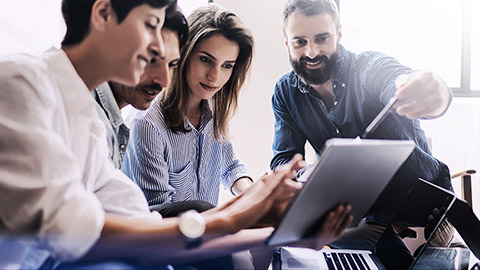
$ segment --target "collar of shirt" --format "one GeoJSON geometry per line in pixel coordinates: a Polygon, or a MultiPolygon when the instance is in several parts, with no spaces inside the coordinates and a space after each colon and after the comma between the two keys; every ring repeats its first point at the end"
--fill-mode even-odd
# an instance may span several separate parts
{"type": "Polygon", "coordinates": [[[199,128],[198,129],[193,125],[190,122],[187,117],[185,117],[184,124],[184,125],[187,130],[191,129],[200,133],[201,133],[208,123],[209,121],[213,119],[213,113],[211,109],[211,105],[209,101],[205,100],[202,100],[201,104],[200,104],[202,112],[201,113],[199,128]]]}
{"type": "Polygon", "coordinates": [[[98,100],[100,105],[105,112],[111,124],[115,129],[125,123],[122,116],[121,111],[117,104],[111,88],[107,82],[106,82],[95,88],[94,92],[97,100],[98,100]]]}

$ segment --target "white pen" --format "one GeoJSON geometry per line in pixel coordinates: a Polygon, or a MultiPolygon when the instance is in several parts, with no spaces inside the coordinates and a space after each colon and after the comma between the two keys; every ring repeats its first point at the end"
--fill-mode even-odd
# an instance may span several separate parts
{"type": "Polygon", "coordinates": [[[367,138],[367,136],[371,133],[375,131],[375,130],[386,117],[397,100],[397,97],[393,97],[389,102],[380,112],[374,119],[367,127],[365,131],[361,137],[363,139],[367,138]]]}

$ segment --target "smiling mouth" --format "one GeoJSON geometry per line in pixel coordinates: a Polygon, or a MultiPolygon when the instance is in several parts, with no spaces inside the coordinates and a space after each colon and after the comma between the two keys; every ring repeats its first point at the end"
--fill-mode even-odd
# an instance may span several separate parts
{"type": "Polygon", "coordinates": [[[142,92],[154,98],[155,97],[161,92],[161,90],[151,89],[146,88],[142,89],[142,92]]]}
{"type": "Polygon", "coordinates": [[[200,82],[200,84],[205,90],[210,91],[214,91],[218,88],[214,86],[209,86],[200,82]]]}
{"type": "Polygon", "coordinates": [[[309,60],[303,61],[305,65],[308,69],[317,69],[321,67],[324,63],[324,62],[321,58],[320,60],[314,61],[307,61],[309,60]]]}

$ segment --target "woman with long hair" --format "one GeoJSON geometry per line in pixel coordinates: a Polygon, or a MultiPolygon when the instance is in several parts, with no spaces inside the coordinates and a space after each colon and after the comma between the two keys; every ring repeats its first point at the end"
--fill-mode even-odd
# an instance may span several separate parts
{"type": "Polygon", "coordinates": [[[253,58],[253,36],[236,15],[213,4],[196,9],[188,18],[190,41],[182,50],[179,63],[170,87],[162,93],[146,113],[141,113],[131,123],[133,140],[128,148],[123,170],[142,188],[150,205],[154,205],[193,200],[202,200],[217,206],[220,182],[235,194],[240,194],[253,183],[244,166],[235,156],[232,145],[227,136],[228,123],[237,107],[239,92],[246,79],[253,58]]]}

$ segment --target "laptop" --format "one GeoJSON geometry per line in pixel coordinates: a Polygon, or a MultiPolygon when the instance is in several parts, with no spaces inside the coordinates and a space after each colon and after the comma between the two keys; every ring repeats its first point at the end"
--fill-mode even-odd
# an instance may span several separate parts
{"type": "Polygon", "coordinates": [[[356,226],[366,214],[374,202],[396,172],[413,150],[415,144],[411,141],[385,140],[360,140],[335,138],[327,141],[322,149],[322,153],[318,160],[301,178],[305,182],[303,187],[290,203],[281,219],[276,225],[274,231],[266,241],[266,245],[275,246],[291,243],[313,235],[327,212],[341,204],[351,204],[353,219],[351,226],[356,226]]]}
{"type": "MultiPolygon", "coordinates": [[[[423,209],[442,209],[440,216],[436,223],[432,224],[433,228],[424,245],[420,247],[414,260],[408,269],[469,269],[480,257],[480,222],[469,205],[465,202],[459,199],[451,192],[421,179],[419,179],[412,188],[403,203],[402,207],[413,203],[423,209]],[[443,221],[447,216],[467,244],[472,253],[465,249],[457,248],[431,248],[430,243],[434,236],[438,233],[443,221]],[[419,204],[418,198],[432,197],[432,200],[424,200],[419,204]]],[[[276,255],[276,262],[273,269],[293,270],[298,269],[386,269],[370,251],[362,250],[317,250],[298,248],[282,248],[276,255]]]]}

